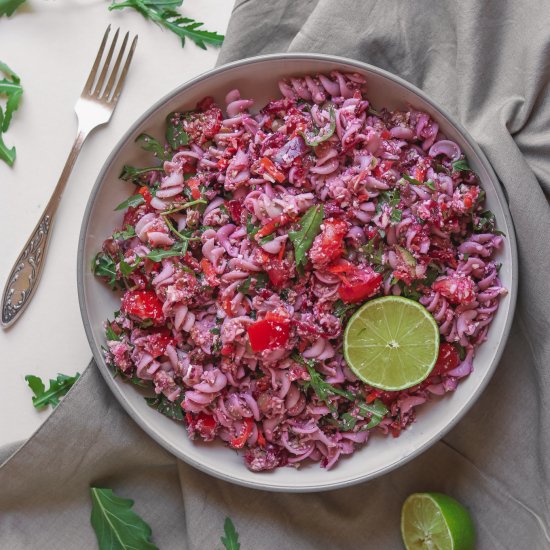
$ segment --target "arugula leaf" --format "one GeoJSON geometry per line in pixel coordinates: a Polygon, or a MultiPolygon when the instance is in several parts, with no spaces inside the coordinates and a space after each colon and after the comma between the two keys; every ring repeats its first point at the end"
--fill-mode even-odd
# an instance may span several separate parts
{"type": "Polygon", "coordinates": [[[148,173],[153,171],[164,172],[164,170],[161,166],[141,168],[133,167],[125,164],[119,176],[123,181],[129,181],[137,184],[141,184],[140,176],[148,173]]]}
{"type": "Polygon", "coordinates": [[[307,262],[307,253],[320,230],[320,226],[322,222],[324,213],[323,205],[314,205],[303,215],[299,222],[300,228],[298,231],[289,231],[288,236],[294,246],[295,254],[296,266],[304,266],[307,262]]]}
{"type": "Polygon", "coordinates": [[[402,177],[411,184],[418,186],[422,186],[423,185],[427,186],[431,190],[435,191],[435,185],[433,181],[429,180],[425,182],[422,182],[412,177],[407,174],[402,174],[402,177]]]}
{"type": "Polygon", "coordinates": [[[272,234],[267,235],[259,240],[258,243],[259,245],[263,245],[275,239],[276,234],[274,233],[270,233],[272,234]]]}
{"type": "Polygon", "coordinates": [[[91,523],[96,535],[100,550],[127,550],[131,549],[150,550],[159,550],[150,540],[152,531],[149,525],[131,509],[135,501],[117,496],[111,489],[92,487],[90,489],[92,501],[91,523]]]}
{"type": "Polygon", "coordinates": [[[496,229],[496,218],[493,212],[489,210],[487,210],[478,215],[478,220],[473,223],[473,229],[475,233],[491,233],[497,235],[505,235],[504,233],[496,229]]]}
{"type": "Polygon", "coordinates": [[[164,27],[174,33],[181,39],[182,47],[185,45],[185,39],[189,38],[198,46],[203,49],[206,49],[206,44],[219,46],[223,43],[224,36],[214,32],[210,32],[200,28],[204,24],[183,16],[173,8],[181,7],[183,0],[129,0],[119,1],[113,0],[112,4],[109,6],[109,10],[114,10],[128,8],[132,8],[139,12],[146,18],[164,27]]]}
{"type": "Polygon", "coordinates": [[[403,211],[399,209],[394,207],[390,215],[390,222],[395,223],[401,222],[402,216],[403,211]]]}
{"type": "Polygon", "coordinates": [[[120,341],[120,336],[115,333],[110,323],[111,322],[107,322],[105,330],[105,336],[107,341],[120,341]]]}
{"type": "Polygon", "coordinates": [[[169,249],[153,249],[145,256],[155,262],[159,262],[165,258],[180,256],[185,256],[188,246],[189,242],[187,239],[174,245],[169,249]]]}
{"type": "Polygon", "coordinates": [[[471,171],[471,169],[466,159],[462,159],[452,162],[452,170],[453,172],[462,171],[471,171]]]}
{"type": "Polygon", "coordinates": [[[122,260],[119,263],[119,268],[121,273],[124,277],[128,277],[139,265],[139,258],[138,261],[132,265],[128,264],[126,261],[122,260]]]}
{"type": "Polygon", "coordinates": [[[254,225],[251,220],[252,220],[252,215],[248,214],[247,218],[246,227],[247,235],[251,238],[260,230],[260,226],[254,225]]]}
{"type": "Polygon", "coordinates": [[[142,149],[146,151],[151,152],[157,157],[162,160],[168,160],[170,155],[160,143],[153,137],[148,134],[142,133],[136,138],[135,142],[138,143],[139,142],[142,149]]]}
{"type": "Polygon", "coordinates": [[[169,401],[164,394],[159,394],[158,396],[152,397],[146,397],[145,400],[149,406],[156,409],[157,411],[171,419],[182,422],[185,417],[181,404],[184,397],[179,398],[174,401],[169,401]]]}
{"type": "Polygon", "coordinates": [[[95,257],[92,263],[92,271],[96,276],[103,277],[107,278],[107,283],[111,288],[115,288],[116,284],[116,265],[114,261],[107,253],[99,252],[95,257]]]}
{"type": "Polygon", "coordinates": [[[256,275],[250,275],[236,290],[246,295],[250,295],[250,288],[253,284],[253,290],[255,291],[266,287],[268,276],[266,272],[261,272],[256,275]]]}
{"type": "MultiPolygon", "coordinates": [[[[7,99],[4,111],[0,106],[0,159],[4,160],[9,166],[13,166],[16,155],[15,147],[8,148],[4,142],[2,136],[8,129],[14,112],[18,109],[23,92],[23,89],[20,83],[20,78],[4,63],[0,61],[0,74],[4,74],[4,78],[0,80],[0,96],[5,96],[7,99]]],[[[2,15],[2,0],[0,0],[0,15],[2,15]]]]}
{"type": "Polygon", "coordinates": [[[112,238],[116,240],[127,240],[135,236],[136,236],[135,230],[133,226],[126,224],[125,229],[117,232],[113,233],[112,238]]]}
{"type": "Polygon", "coordinates": [[[118,205],[115,209],[115,211],[123,210],[128,208],[130,207],[134,207],[144,203],[145,201],[144,197],[140,194],[137,194],[130,197],[118,205]]]}
{"type": "Polygon", "coordinates": [[[175,151],[179,148],[188,144],[189,142],[189,136],[183,129],[183,121],[185,117],[182,113],[173,112],[168,115],[166,119],[166,139],[171,148],[175,151]]]}
{"type": "Polygon", "coordinates": [[[337,317],[342,321],[347,312],[356,308],[355,304],[348,304],[344,303],[340,298],[333,304],[333,314],[337,317]]]}
{"type": "Polygon", "coordinates": [[[13,14],[16,9],[26,1],[24,0],[0,0],[0,16],[5,15],[9,17],[13,14]]]}
{"type": "Polygon", "coordinates": [[[80,376],[77,372],[75,376],[70,376],[63,374],[58,374],[56,379],[50,379],[50,386],[47,391],[44,384],[39,377],[32,375],[24,376],[34,394],[32,401],[35,408],[45,408],[48,404],[55,408],[59,403],[59,398],[66,394],[80,376]]]}
{"type": "Polygon", "coordinates": [[[370,429],[374,427],[379,424],[388,413],[389,411],[387,407],[383,402],[378,399],[369,404],[365,402],[359,402],[358,404],[359,414],[364,417],[370,414],[371,415],[370,420],[366,426],[362,429],[370,429]]]}
{"type": "Polygon", "coordinates": [[[301,135],[307,145],[311,147],[316,147],[321,143],[327,140],[334,134],[336,127],[336,117],[334,109],[332,105],[329,105],[329,111],[330,121],[328,125],[328,130],[327,126],[320,128],[315,128],[312,132],[310,131],[307,132],[299,131],[298,134],[301,135]]]}
{"type": "Polygon", "coordinates": [[[221,540],[226,550],[240,550],[240,544],[238,540],[239,536],[232,521],[229,517],[226,517],[224,524],[224,529],[225,537],[222,535],[221,540]]]}
{"type": "Polygon", "coordinates": [[[457,350],[459,355],[459,358],[462,362],[466,357],[466,348],[461,345],[460,344],[455,342],[454,345],[457,350]]]}

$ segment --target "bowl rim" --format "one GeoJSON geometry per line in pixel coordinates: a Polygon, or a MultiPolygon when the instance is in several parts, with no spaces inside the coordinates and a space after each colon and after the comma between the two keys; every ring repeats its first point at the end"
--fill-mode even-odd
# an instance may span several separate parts
{"type": "Polygon", "coordinates": [[[506,195],[500,182],[482,149],[460,122],[415,85],[390,72],[367,63],[349,58],[329,54],[292,52],[261,55],[242,59],[213,68],[181,84],[157,101],[134,122],[119,140],[105,161],[97,177],[88,199],[84,213],[78,242],[77,263],[77,289],[81,315],[87,338],[97,366],[110,389],[133,421],[160,445],[178,458],[198,469],[219,479],[254,489],[281,492],[315,492],[333,490],[347,487],[370,480],[390,472],[412,460],[427,450],[446,435],[468,412],[483,392],[491,379],[501,358],[510,333],[516,308],[518,285],[518,255],[515,231],[506,195]],[[235,478],[221,471],[212,469],[184,454],[156,431],[147,420],[138,414],[115,382],[105,363],[100,349],[95,345],[92,328],[87,310],[84,289],[84,268],[88,263],[84,257],[85,243],[92,210],[102,182],[113,161],[132,135],[143,122],[172,99],[197,83],[232,69],[263,62],[285,60],[321,61],[345,64],[386,78],[400,85],[418,96],[450,122],[473,150],[493,182],[498,199],[502,207],[505,220],[510,230],[506,240],[511,252],[511,287],[509,291],[509,312],[505,321],[501,340],[498,344],[494,358],[476,392],[471,395],[452,420],[443,428],[408,454],[369,473],[320,485],[316,483],[294,487],[274,483],[264,484],[260,475],[257,482],[235,478]]]}

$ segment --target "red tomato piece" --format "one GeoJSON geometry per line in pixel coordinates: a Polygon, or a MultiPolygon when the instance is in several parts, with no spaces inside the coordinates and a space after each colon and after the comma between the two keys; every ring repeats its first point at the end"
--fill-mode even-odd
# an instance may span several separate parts
{"type": "Polygon", "coordinates": [[[195,428],[199,433],[202,438],[208,441],[213,439],[214,437],[217,426],[217,422],[215,418],[211,415],[202,412],[198,414],[195,425],[195,428]]]}
{"type": "Polygon", "coordinates": [[[243,448],[251,433],[253,428],[254,422],[251,418],[245,418],[242,430],[240,435],[230,441],[230,446],[236,449],[240,449],[243,448]]]}
{"type": "Polygon", "coordinates": [[[187,184],[191,192],[191,196],[193,200],[197,200],[201,198],[201,193],[198,179],[192,177],[187,180],[187,184]]]}
{"type": "Polygon", "coordinates": [[[216,271],[211,262],[208,259],[204,258],[200,261],[201,268],[205,276],[206,281],[208,285],[214,287],[219,286],[220,282],[217,275],[216,271]]]}
{"type": "Polygon", "coordinates": [[[157,323],[164,321],[164,315],[162,311],[162,303],[159,299],[154,291],[150,290],[134,290],[132,291],[127,291],[122,298],[121,309],[128,314],[137,317],[142,320],[150,319],[157,323]]]}
{"type": "Polygon", "coordinates": [[[473,301],[475,296],[474,291],[474,281],[469,276],[457,275],[452,276],[446,276],[438,279],[433,283],[432,287],[434,291],[438,292],[454,304],[467,304],[473,301]]]}
{"type": "Polygon", "coordinates": [[[383,160],[373,169],[372,173],[374,177],[379,177],[386,173],[392,166],[393,165],[395,161],[391,160],[383,160]]]}
{"type": "Polygon", "coordinates": [[[144,198],[146,204],[149,206],[153,197],[148,187],[147,186],[143,186],[139,188],[138,193],[142,195],[144,198]]]}
{"type": "Polygon", "coordinates": [[[183,127],[185,131],[190,137],[193,142],[199,145],[203,145],[207,141],[214,137],[221,127],[223,117],[220,109],[216,106],[211,106],[206,111],[191,113],[183,120],[183,127]]]}
{"type": "Polygon", "coordinates": [[[282,259],[277,257],[262,250],[260,258],[271,283],[276,289],[282,288],[290,278],[292,273],[288,267],[282,259]]]}
{"type": "Polygon", "coordinates": [[[309,254],[311,261],[318,266],[325,266],[338,258],[343,253],[343,244],[344,238],[348,231],[348,223],[342,219],[330,218],[323,222],[323,228],[321,232],[315,239],[309,254]]]}
{"type": "Polygon", "coordinates": [[[452,344],[444,342],[440,346],[438,358],[430,376],[439,376],[458,367],[460,359],[457,349],[452,344]]]}
{"type": "Polygon", "coordinates": [[[269,235],[278,229],[278,228],[288,224],[292,219],[288,214],[282,214],[277,216],[261,227],[254,237],[257,241],[264,237],[269,235]]]}
{"type": "Polygon", "coordinates": [[[241,216],[243,209],[243,205],[241,201],[235,200],[231,200],[224,203],[224,204],[230,216],[235,223],[241,223],[241,216]]]}
{"type": "Polygon", "coordinates": [[[271,160],[267,157],[263,157],[260,161],[261,166],[269,176],[270,176],[275,180],[280,183],[284,182],[286,178],[284,174],[279,170],[277,168],[271,160]]]}
{"type": "Polygon", "coordinates": [[[164,354],[168,345],[174,343],[171,333],[166,329],[162,329],[158,331],[150,334],[145,349],[155,358],[156,358],[164,354]]]}
{"type": "Polygon", "coordinates": [[[356,303],[361,302],[372,296],[378,292],[380,288],[383,279],[381,274],[376,272],[371,267],[359,268],[352,266],[355,268],[346,272],[345,275],[340,277],[342,282],[338,289],[338,293],[341,299],[347,303],[356,303]]]}
{"type": "Polygon", "coordinates": [[[279,318],[274,319],[264,319],[251,324],[247,329],[248,334],[253,352],[260,352],[266,350],[271,350],[279,348],[285,345],[288,341],[290,333],[290,324],[287,319],[279,318]]]}

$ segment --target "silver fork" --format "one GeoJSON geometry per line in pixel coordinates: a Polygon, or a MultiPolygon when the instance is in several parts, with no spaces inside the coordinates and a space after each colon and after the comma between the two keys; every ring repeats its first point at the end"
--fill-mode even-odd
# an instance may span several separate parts
{"type": "Polygon", "coordinates": [[[115,33],[104,61],[101,62],[109,36],[110,25],[105,33],[89,77],[75,106],[75,110],[78,120],[78,132],[73,146],[54,191],[38,223],[29,238],[10,273],[2,296],[1,311],[1,324],[4,329],[14,324],[26,308],[35,293],[44,265],[55,214],[77,157],[86,138],[93,129],[108,122],[118,102],[138,39],[137,34],[133,39],[124,63],[124,55],[129,39],[129,32],[124,38],[114,65],[109,73],[119,33],[119,28],[115,33]]]}

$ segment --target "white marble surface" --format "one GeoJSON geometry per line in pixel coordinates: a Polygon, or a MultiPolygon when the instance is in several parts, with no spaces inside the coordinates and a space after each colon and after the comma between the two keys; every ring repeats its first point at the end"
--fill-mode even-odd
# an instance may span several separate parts
{"type": "MultiPolygon", "coordinates": [[[[37,293],[22,318],[8,331],[0,331],[0,369],[2,377],[0,407],[0,445],[30,437],[52,410],[36,411],[31,402],[32,393],[24,380],[25,374],[34,374],[44,378],[54,377],[58,372],[72,374],[85,368],[91,356],[81,320],[77,297],[76,278],[77,243],[82,217],[89,193],[104,161],[113,147],[134,120],[152,104],[182,82],[213,67],[218,54],[218,49],[201,50],[189,40],[182,49],[176,36],[145,20],[135,11],[108,12],[109,0],[28,0],[27,5],[10,18],[0,17],[0,59],[9,65],[21,78],[24,88],[23,104],[15,115],[5,140],[8,145],[16,144],[17,157],[13,170],[0,161],[0,284],[2,288],[13,263],[34,226],[56,183],[75,136],[76,122],[73,107],[87,77],[102,36],[108,24],[139,34],[139,42],[122,97],[110,123],[94,132],[85,143],[70,180],[57,215],[46,267],[37,293]]],[[[223,34],[227,27],[233,4],[232,0],[186,0],[181,10],[184,14],[205,22],[205,27],[223,34]]]]}

